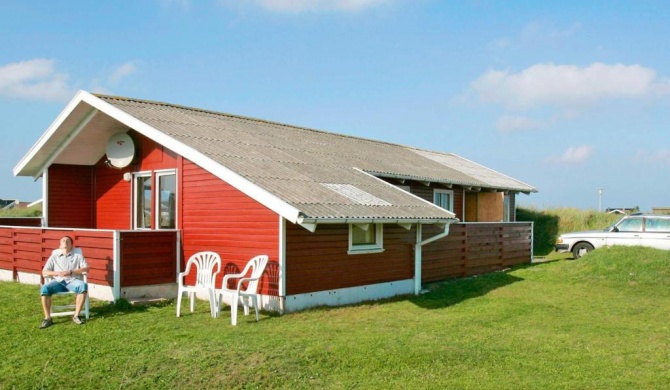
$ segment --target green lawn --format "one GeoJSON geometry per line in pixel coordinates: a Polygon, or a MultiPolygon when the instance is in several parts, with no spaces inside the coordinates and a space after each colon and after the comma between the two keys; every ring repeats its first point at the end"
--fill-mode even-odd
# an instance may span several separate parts
{"type": "Polygon", "coordinates": [[[81,388],[108,389],[212,389],[217,388],[360,389],[670,389],[670,252],[641,248],[598,249],[579,260],[551,260],[488,275],[430,285],[428,294],[342,308],[324,308],[281,316],[263,314],[259,323],[241,315],[237,328],[230,325],[228,316],[216,319],[210,318],[206,302],[199,301],[195,313],[175,318],[175,304],[135,308],[93,301],[91,321],[82,326],[74,325],[69,318],[55,318],[55,325],[45,330],[37,329],[41,318],[36,286],[0,282],[1,338],[0,389],[81,388]]]}

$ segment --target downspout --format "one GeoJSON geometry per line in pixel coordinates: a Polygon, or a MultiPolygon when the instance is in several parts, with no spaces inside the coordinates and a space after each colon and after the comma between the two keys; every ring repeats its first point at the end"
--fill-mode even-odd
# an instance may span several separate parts
{"type": "Polygon", "coordinates": [[[422,246],[428,244],[445,237],[449,234],[449,229],[451,222],[446,222],[442,232],[434,236],[422,241],[422,224],[418,223],[417,226],[417,232],[415,250],[415,268],[414,291],[414,295],[419,295],[421,291],[422,267],[422,246]]]}

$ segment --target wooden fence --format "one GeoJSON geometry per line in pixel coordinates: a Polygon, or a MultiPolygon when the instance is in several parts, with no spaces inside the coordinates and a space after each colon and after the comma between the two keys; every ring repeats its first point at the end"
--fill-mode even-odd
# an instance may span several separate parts
{"type": "Polygon", "coordinates": [[[58,248],[60,238],[67,235],[73,238],[73,245],[82,250],[90,269],[88,279],[91,284],[113,288],[115,297],[119,297],[121,289],[128,287],[149,286],[176,282],[179,253],[177,245],[179,232],[173,230],[157,231],[128,231],[106,230],[38,228],[11,226],[0,226],[0,270],[10,271],[12,280],[17,280],[20,273],[39,276],[45,263],[55,248],[58,248]]]}
{"type": "Polygon", "coordinates": [[[436,281],[485,273],[504,269],[514,265],[532,262],[532,222],[518,222],[516,223],[459,223],[451,225],[448,236],[427,245],[423,248],[422,263],[422,282],[436,281]]]}

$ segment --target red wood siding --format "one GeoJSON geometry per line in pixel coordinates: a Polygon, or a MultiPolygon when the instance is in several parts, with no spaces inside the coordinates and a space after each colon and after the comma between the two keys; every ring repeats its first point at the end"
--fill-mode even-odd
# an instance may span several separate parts
{"type": "Polygon", "coordinates": [[[176,231],[135,231],[133,232],[121,232],[121,273],[120,277],[121,285],[125,287],[151,285],[167,283],[174,283],[176,279],[176,231]]]}
{"type": "Polygon", "coordinates": [[[81,249],[90,267],[89,282],[104,285],[112,285],[113,281],[112,269],[113,249],[113,233],[108,231],[93,231],[89,230],[81,231],[29,228],[2,228],[0,232],[0,268],[20,272],[40,274],[44,265],[54,249],[58,248],[60,238],[67,234],[73,238],[73,245],[81,249]]]}
{"type": "Polygon", "coordinates": [[[91,167],[86,166],[64,165],[54,164],[49,167],[48,174],[48,226],[59,227],[88,228],[94,228],[93,218],[92,171],[91,167]]]}
{"type": "Polygon", "coordinates": [[[95,216],[96,228],[101,229],[131,229],[131,198],[132,182],[127,182],[123,180],[123,173],[130,172],[132,167],[128,167],[123,169],[116,169],[106,166],[103,159],[95,166],[95,216]]]}
{"type": "Polygon", "coordinates": [[[414,273],[414,263],[413,246],[416,235],[415,229],[406,230],[397,225],[385,225],[383,238],[385,252],[379,253],[348,255],[348,225],[319,225],[314,234],[299,226],[287,223],[286,234],[286,294],[289,295],[387,282],[412,278],[414,273]]]}
{"type": "MultiPolygon", "coordinates": [[[[447,237],[424,246],[422,254],[422,282],[443,280],[451,278],[468,276],[490,272],[506,268],[515,265],[529,263],[532,258],[531,251],[532,227],[531,223],[478,223],[474,224],[452,224],[447,237]]],[[[424,239],[438,233],[438,229],[428,227],[424,229],[424,239]]]]}
{"type": "MultiPolygon", "coordinates": [[[[183,258],[182,269],[190,256],[199,251],[215,251],[221,256],[225,273],[240,272],[250,258],[260,254],[268,254],[271,262],[277,262],[279,242],[279,216],[275,213],[215,176],[188,160],[184,160],[182,171],[181,200],[181,219],[183,258]]],[[[273,266],[269,265],[261,284],[262,294],[270,294],[273,290],[270,270],[273,266]]],[[[217,282],[217,287],[223,277],[222,275],[217,282]]]]}
{"type": "MultiPolygon", "coordinates": [[[[110,168],[104,163],[105,157],[94,168],[95,182],[95,217],[96,227],[100,229],[132,229],[132,224],[131,218],[132,208],[131,192],[133,183],[124,181],[123,174],[127,172],[149,171],[165,169],[173,169],[178,167],[177,156],[174,152],[161,146],[153,141],[134,131],[129,131],[130,135],[136,144],[137,156],[136,162],[125,168],[121,169],[110,168]]],[[[155,183],[155,178],[151,180],[155,183]]]]}

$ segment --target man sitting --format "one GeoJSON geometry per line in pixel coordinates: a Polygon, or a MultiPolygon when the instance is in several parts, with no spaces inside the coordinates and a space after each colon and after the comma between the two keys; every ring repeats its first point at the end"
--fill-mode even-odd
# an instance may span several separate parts
{"type": "Polygon", "coordinates": [[[52,295],[57,293],[70,291],[76,293],[75,312],[74,310],[73,322],[77,324],[83,323],[79,315],[86,298],[87,292],[87,284],[75,276],[88,272],[89,267],[81,252],[73,252],[73,240],[70,236],[65,236],[60,239],[59,249],[55,250],[47,261],[41,274],[46,277],[52,277],[51,281],[42,285],[40,293],[42,307],[44,314],[44,318],[41,323],[40,329],[46,328],[52,325],[51,313],[52,295]]]}

